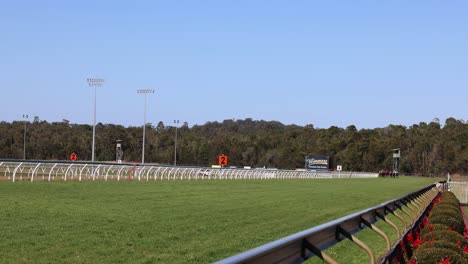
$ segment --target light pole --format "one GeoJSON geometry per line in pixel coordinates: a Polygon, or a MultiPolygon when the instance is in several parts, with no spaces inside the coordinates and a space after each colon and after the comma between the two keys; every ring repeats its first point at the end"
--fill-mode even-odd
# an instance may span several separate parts
{"type": "Polygon", "coordinates": [[[137,90],[137,93],[140,94],[144,94],[144,119],[143,130],[143,134],[142,153],[142,164],[146,163],[145,162],[144,153],[145,155],[145,136],[146,118],[146,98],[148,93],[153,93],[156,91],[153,89],[144,89],[142,90],[137,90]]]}
{"type": "Polygon", "coordinates": [[[95,160],[95,136],[96,116],[96,93],[97,87],[101,87],[103,85],[104,81],[104,79],[101,79],[87,78],[87,82],[89,86],[89,87],[93,87],[95,88],[94,95],[94,118],[93,129],[92,148],[92,162],[96,161],[95,160]]]}
{"type": "Polygon", "coordinates": [[[177,136],[178,136],[177,132],[179,121],[180,120],[174,120],[175,130],[175,143],[174,160],[174,166],[178,165],[177,164],[177,136]]]}
{"type": "Polygon", "coordinates": [[[24,132],[23,149],[23,160],[27,159],[26,158],[26,124],[28,117],[28,115],[23,114],[24,124],[24,132]]]}

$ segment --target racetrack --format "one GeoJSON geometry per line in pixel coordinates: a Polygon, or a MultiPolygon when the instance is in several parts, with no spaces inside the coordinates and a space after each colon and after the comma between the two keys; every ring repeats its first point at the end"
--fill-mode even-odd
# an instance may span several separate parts
{"type": "Polygon", "coordinates": [[[140,182],[136,181],[86,182],[0,182],[0,249],[0,263],[195,263],[212,262],[299,231],[366,208],[416,190],[435,182],[434,178],[401,177],[388,179],[334,179],[309,181],[301,180],[249,180],[227,181],[160,181],[140,182]]]}

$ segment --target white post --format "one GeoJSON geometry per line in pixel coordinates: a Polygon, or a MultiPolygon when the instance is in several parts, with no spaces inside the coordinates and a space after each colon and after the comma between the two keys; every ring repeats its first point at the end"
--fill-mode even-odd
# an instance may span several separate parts
{"type": "MultiPolygon", "coordinates": [[[[34,179],[34,176],[37,170],[41,164],[42,163],[38,163],[34,169],[32,173],[31,180],[32,183],[34,179]]],[[[0,165],[1,167],[1,162],[0,165]]]]}
{"type": "Polygon", "coordinates": [[[51,177],[54,169],[58,164],[56,164],[58,163],[54,164],[49,173],[48,178],[49,183],[51,181],[51,177]]]}

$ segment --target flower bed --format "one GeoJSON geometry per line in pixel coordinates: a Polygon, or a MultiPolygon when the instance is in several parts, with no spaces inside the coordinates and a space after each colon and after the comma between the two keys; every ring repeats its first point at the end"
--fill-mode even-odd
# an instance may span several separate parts
{"type": "Polygon", "coordinates": [[[464,213],[459,201],[452,192],[445,191],[432,202],[432,209],[427,211],[427,215],[418,227],[409,232],[400,244],[405,255],[405,262],[421,264],[432,264],[436,263],[449,264],[468,264],[468,227],[464,213]]]}

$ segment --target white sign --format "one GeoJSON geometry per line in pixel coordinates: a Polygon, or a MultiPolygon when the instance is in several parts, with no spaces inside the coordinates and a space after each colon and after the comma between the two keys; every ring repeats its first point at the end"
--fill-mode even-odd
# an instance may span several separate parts
{"type": "Polygon", "coordinates": [[[337,167],[337,171],[342,171],[342,165],[338,165],[337,167]]]}

